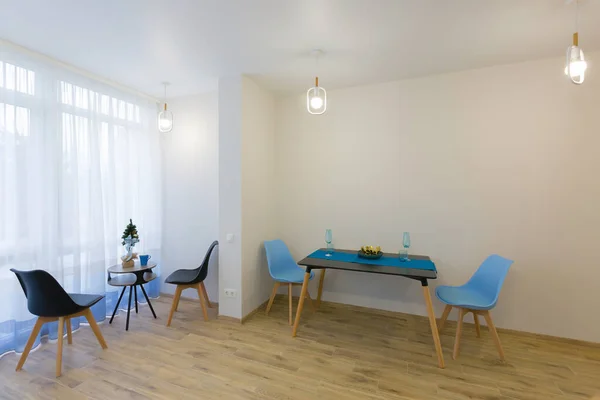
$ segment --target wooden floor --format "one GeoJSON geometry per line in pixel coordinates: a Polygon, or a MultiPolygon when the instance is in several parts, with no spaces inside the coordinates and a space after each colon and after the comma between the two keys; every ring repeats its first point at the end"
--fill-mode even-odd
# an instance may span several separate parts
{"type": "Polygon", "coordinates": [[[425,318],[329,303],[323,303],[318,314],[305,309],[297,339],[291,338],[286,296],[277,296],[270,315],[258,313],[243,325],[217,319],[214,308],[210,313],[211,321],[204,323],[200,305],[190,301],[182,301],[170,328],[165,327],[171,298],[162,298],[154,302],[159,319],[154,320],[147,306],[140,307],[140,315],[133,314],[129,332],[124,331],[125,318],[121,313],[110,326],[107,322],[100,325],[110,349],[102,351],[89,327],[83,327],[73,335],[73,345],[64,345],[63,376],[54,378],[56,343],[47,343],[29,356],[22,372],[14,372],[18,355],[10,354],[0,359],[0,398],[25,399],[219,399],[539,399],[589,399],[600,392],[600,348],[512,333],[500,333],[508,362],[500,365],[493,342],[484,327],[481,339],[476,339],[473,325],[465,325],[459,360],[454,361],[451,357],[455,324],[449,323],[441,336],[447,368],[438,370],[428,322],[425,318]]]}

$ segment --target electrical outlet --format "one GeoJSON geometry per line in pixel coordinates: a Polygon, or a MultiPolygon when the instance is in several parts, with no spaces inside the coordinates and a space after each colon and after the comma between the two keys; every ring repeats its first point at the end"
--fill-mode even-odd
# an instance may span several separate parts
{"type": "Polygon", "coordinates": [[[237,296],[237,291],[234,289],[226,289],[224,290],[226,297],[230,297],[233,298],[237,296]]]}

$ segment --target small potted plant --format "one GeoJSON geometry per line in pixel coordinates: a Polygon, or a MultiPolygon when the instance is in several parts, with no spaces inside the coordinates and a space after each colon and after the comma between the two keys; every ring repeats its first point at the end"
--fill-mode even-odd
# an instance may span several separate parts
{"type": "Polygon", "coordinates": [[[139,238],[136,226],[132,223],[132,219],[130,219],[130,223],[126,227],[122,236],[122,245],[124,245],[127,252],[127,254],[121,257],[122,261],[122,266],[125,268],[130,268],[134,266],[134,260],[138,257],[137,253],[133,253],[133,249],[135,246],[135,244],[139,242],[139,238]]]}

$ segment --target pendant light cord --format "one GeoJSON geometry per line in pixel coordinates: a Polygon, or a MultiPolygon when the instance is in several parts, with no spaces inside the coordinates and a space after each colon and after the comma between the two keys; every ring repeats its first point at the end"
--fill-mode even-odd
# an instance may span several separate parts
{"type": "Polygon", "coordinates": [[[579,0],[575,0],[576,4],[576,10],[575,27],[575,32],[577,32],[578,34],[579,28],[579,20],[580,16],[579,9],[579,0]]]}
{"type": "Polygon", "coordinates": [[[319,64],[319,60],[320,52],[318,51],[316,52],[315,61],[315,87],[318,87],[318,76],[319,64]]]}
{"type": "Polygon", "coordinates": [[[163,83],[164,87],[164,109],[166,112],[167,108],[167,83],[163,83]]]}

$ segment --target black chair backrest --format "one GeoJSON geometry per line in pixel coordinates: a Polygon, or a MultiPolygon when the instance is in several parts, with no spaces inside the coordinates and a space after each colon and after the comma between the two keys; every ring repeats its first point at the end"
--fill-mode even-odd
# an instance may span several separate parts
{"type": "Polygon", "coordinates": [[[196,279],[193,281],[198,282],[205,281],[203,280],[207,277],[208,271],[208,267],[210,259],[211,254],[214,248],[218,245],[218,241],[214,241],[210,246],[203,260],[201,265],[196,269],[198,271],[198,275],[196,279]]]}
{"type": "Polygon", "coordinates": [[[76,304],[51,274],[42,270],[22,271],[11,269],[16,275],[27,299],[28,307],[29,312],[37,316],[50,317],[57,317],[69,315],[80,311],[81,307],[76,304]]]}

